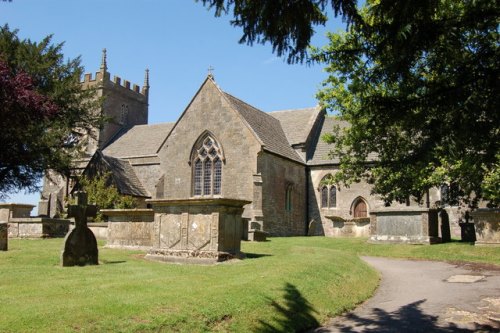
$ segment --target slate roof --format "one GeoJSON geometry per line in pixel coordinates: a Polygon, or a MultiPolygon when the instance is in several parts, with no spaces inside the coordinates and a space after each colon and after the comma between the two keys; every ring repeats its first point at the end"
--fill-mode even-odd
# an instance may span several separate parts
{"type": "MultiPolygon", "coordinates": [[[[313,144],[313,152],[312,156],[307,158],[307,165],[319,165],[338,164],[341,162],[337,156],[332,159],[328,156],[329,152],[333,149],[332,145],[325,142],[321,139],[324,134],[328,133],[332,133],[334,126],[340,126],[340,128],[344,128],[349,126],[349,123],[346,121],[338,120],[337,118],[329,116],[325,116],[320,133],[315,139],[315,141],[313,144]]],[[[377,153],[369,153],[367,157],[367,161],[373,161],[377,159],[377,153]]]]}
{"type": "Polygon", "coordinates": [[[314,107],[301,109],[287,110],[269,112],[269,114],[279,120],[286,136],[291,145],[302,144],[306,142],[319,113],[322,110],[318,107],[314,107]]]}
{"type": "Polygon", "coordinates": [[[133,168],[129,162],[125,160],[109,156],[107,156],[98,150],[92,158],[84,172],[85,175],[89,176],[93,176],[97,174],[102,174],[106,172],[111,172],[112,181],[120,193],[137,197],[151,197],[150,193],[145,189],[135,173],[133,168]]]}
{"type": "Polygon", "coordinates": [[[173,127],[175,123],[159,123],[161,124],[143,125],[137,125],[131,128],[119,138],[106,147],[103,151],[105,155],[110,156],[123,158],[128,157],[132,157],[152,155],[156,154],[161,145],[173,127]]]}
{"type": "Polygon", "coordinates": [[[335,126],[339,126],[342,128],[348,126],[348,122],[342,121],[330,116],[325,116],[320,133],[315,139],[315,142],[313,148],[313,154],[311,158],[307,162],[308,165],[338,164],[339,162],[338,156],[332,159],[328,157],[329,152],[333,149],[333,146],[327,143],[322,140],[322,136],[327,133],[331,133],[334,127],[335,126]]]}
{"type": "Polygon", "coordinates": [[[259,110],[256,108],[227,93],[222,92],[232,106],[243,118],[254,132],[263,145],[265,150],[298,162],[305,163],[291,146],[282,128],[280,121],[269,114],[259,110]]]}

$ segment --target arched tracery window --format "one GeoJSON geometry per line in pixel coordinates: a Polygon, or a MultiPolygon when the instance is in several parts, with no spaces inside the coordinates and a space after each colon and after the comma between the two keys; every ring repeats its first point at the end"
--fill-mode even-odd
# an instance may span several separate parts
{"type": "Polygon", "coordinates": [[[337,205],[336,206],[337,189],[335,185],[331,184],[332,175],[329,174],[324,177],[323,178],[320,183],[321,205],[322,208],[335,208],[337,205]]]}
{"type": "Polygon", "coordinates": [[[194,148],[192,155],[193,188],[193,196],[204,196],[219,195],[221,194],[222,172],[222,155],[220,146],[215,139],[208,135],[206,135],[194,148]]]}

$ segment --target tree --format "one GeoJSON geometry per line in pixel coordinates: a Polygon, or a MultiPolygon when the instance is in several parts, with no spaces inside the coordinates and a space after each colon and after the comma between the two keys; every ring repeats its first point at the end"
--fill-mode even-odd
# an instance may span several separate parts
{"type": "MultiPolygon", "coordinates": [[[[98,209],[129,209],[137,207],[137,202],[132,196],[120,194],[117,188],[112,183],[111,173],[108,172],[101,175],[97,175],[92,178],[83,176],[79,178],[77,187],[87,193],[88,197],[88,201],[97,205],[98,209]]],[[[96,221],[103,221],[103,216],[99,211],[96,217],[96,221]]]]}
{"type": "Polygon", "coordinates": [[[320,25],[324,26],[328,19],[327,14],[328,4],[330,3],[335,15],[342,15],[348,23],[353,22],[361,23],[356,6],[356,0],[297,0],[293,1],[287,0],[259,1],[235,0],[201,0],[202,3],[210,8],[214,8],[216,17],[231,12],[235,19],[231,21],[231,25],[243,28],[243,35],[239,42],[251,45],[255,42],[264,44],[269,41],[278,56],[287,56],[288,63],[302,62],[306,57],[308,47],[314,32],[314,26],[320,25]]]}
{"type": "Polygon", "coordinates": [[[458,187],[457,197],[474,206],[483,195],[485,175],[497,173],[500,142],[499,67],[498,26],[500,11],[499,3],[482,0],[468,1],[441,0],[434,5],[414,7],[411,16],[400,6],[387,6],[386,1],[365,7],[362,14],[367,26],[352,26],[346,33],[329,35],[330,45],[314,52],[314,57],[327,63],[326,71],[331,74],[318,95],[323,104],[352,125],[344,130],[337,129],[324,139],[334,144],[333,154],[341,157],[341,171],[337,176],[337,181],[348,182],[365,178],[374,184],[374,192],[382,195],[386,201],[403,201],[410,196],[421,198],[429,188],[448,183],[458,187]],[[372,153],[378,154],[370,163],[366,163],[372,153]]]}
{"type": "Polygon", "coordinates": [[[233,6],[235,19],[231,24],[244,28],[243,42],[271,42],[278,55],[288,54],[289,60],[302,60],[311,35],[296,33],[326,22],[326,5],[331,2],[335,15],[341,14],[350,24],[346,32],[329,34],[329,45],[321,49],[314,49],[308,61],[323,62],[329,75],[318,95],[323,106],[351,124],[344,129],[337,128],[323,139],[333,144],[332,154],[340,156],[342,170],[336,176],[336,181],[347,184],[364,178],[374,184],[374,192],[382,195],[388,203],[394,200],[405,201],[410,195],[419,198],[430,188],[445,183],[457,185],[459,198],[473,205],[486,193],[489,200],[499,201],[491,187],[485,188],[498,175],[500,134],[498,25],[500,14],[500,3],[487,0],[439,0],[405,1],[375,0],[369,1],[359,10],[352,9],[353,1],[293,1],[292,9],[298,15],[302,12],[302,17],[296,21],[289,20],[287,15],[278,18],[267,10],[272,6],[265,1],[205,0],[219,15],[233,6]]]}
{"type": "Polygon", "coordinates": [[[50,35],[38,43],[19,39],[17,30],[12,30],[6,25],[0,28],[0,140],[1,144],[0,155],[0,197],[5,197],[7,193],[25,189],[32,192],[38,190],[37,183],[46,169],[52,169],[66,175],[70,168],[70,161],[79,150],[83,137],[88,134],[91,128],[99,125],[102,120],[99,115],[93,112],[98,106],[93,90],[81,90],[80,78],[83,71],[79,58],[63,62],[62,44],[52,45],[50,35]]]}

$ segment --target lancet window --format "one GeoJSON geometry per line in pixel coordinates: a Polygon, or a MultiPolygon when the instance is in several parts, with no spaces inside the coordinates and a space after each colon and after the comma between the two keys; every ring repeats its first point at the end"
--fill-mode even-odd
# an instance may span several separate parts
{"type": "Polygon", "coordinates": [[[332,177],[331,175],[327,175],[322,179],[320,183],[321,205],[322,208],[334,208],[337,206],[336,203],[337,190],[336,186],[335,186],[331,184],[330,185],[332,177]]]}
{"type": "Polygon", "coordinates": [[[220,147],[216,140],[210,136],[206,136],[200,143],[200,144],[194,147],[195,151],[193,151],[192,156],[193,184],[193,196],[205,196],[220,195],[222,187],[222,155],[220,147]]]}

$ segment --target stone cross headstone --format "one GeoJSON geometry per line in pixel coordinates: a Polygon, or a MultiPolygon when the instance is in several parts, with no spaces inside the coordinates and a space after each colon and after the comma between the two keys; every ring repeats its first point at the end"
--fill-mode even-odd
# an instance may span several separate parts
{"type": "Polygon", "coordinates": [[[7,251],[8,249],[8,223],[6,222],[0,222],[0,251],[7,251]]]}
{"type": "Polygon", "coordinates": [[[96,205],[87,205],[87,194],[84,192],[76,192],[76,205],[70,205],[68,208],[68,217],[74,217],[75,221],[75,228],[68,233],[65,239],[65,243],[61,259],[62,263],[62,266],[75,266],[98,265],[98,251],[96,238],[92,232],[87,226],[87,217],[96,217],[97,209],[96,205]]]}

